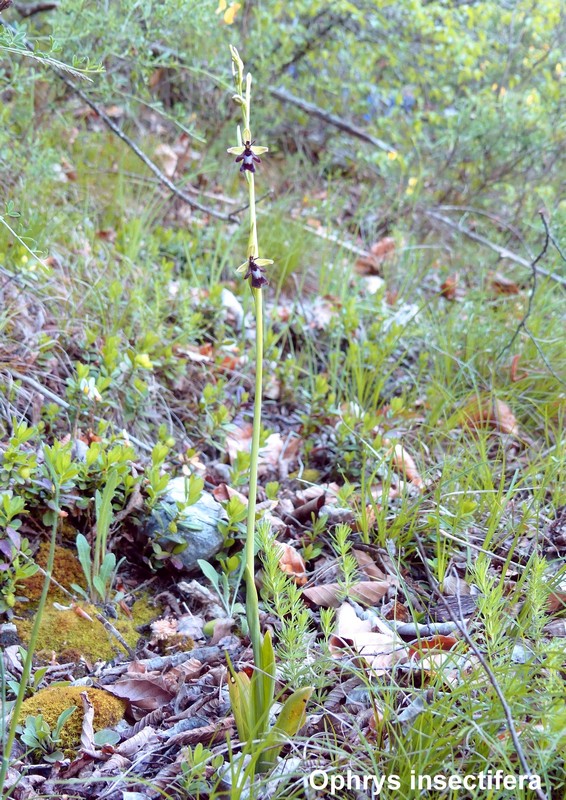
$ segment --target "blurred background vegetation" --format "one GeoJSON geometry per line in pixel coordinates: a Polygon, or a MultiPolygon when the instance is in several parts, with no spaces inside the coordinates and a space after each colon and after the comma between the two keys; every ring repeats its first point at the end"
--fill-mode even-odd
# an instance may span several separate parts
{"type": "MultiPolygon", "coordinates": [[[[565,34],[563,6],[553,0],[490,2],[406,0],[394,3],[303,0],[235,3],[179,0],[103,2],[68,0],[39,4],[18,1],[1,16],[13,29],[0,28],[0,176],[3,217],[20,239],[0,226],[0,268],[4,277],[2,324],[11,364],[51,375],[52,388],[65,383],[69,402],[77,390],[77,363],[86,363],[96,386],[126,421],[145,417],[150,374],[161,374],[163,407],[172,406],[168,391],[186,367],[178,347],[228,339],[219,281],[233,290],[248,309],[247,286],[234,282],[234,269],[243,259],[245,226],[224,219],[245,203],[241,177],[225,148],[234,145],[239,110],[233,102],[228,44],[236,44],[254,78],[253,136],[271,149],[260,167],[261,249],[277,262],[271,280],[278,298],[285,289],[295,296],[297,287],[345,299],[358,252],[375,254],[367,270],[385,272],[390,302],[399,292],[414,301],[424,289],[456,295],[456,279],[467,294],[491,284],[498,254],[462,238],[453,226],[460,226],[514,252],[523,262],[506,262],[511,294],[529,285],[529,262],[540,249],[545,235],[537,212],[543,208],[558,242],[565,237],[564,175],[558,162],[566,141],[560,44],[565,34]],[[94,102],[181,189],[215,213],[200,213],[173,196],[86,102],[94,102]],[[84,78],[58,72],[23,53],[26,41],[38,53],[85,70],[84,78]],[[302,108],[295,101],[311,103],[319,112],[302,108]]],[[[495,300],[491,334],[494,347],[505,345],[524,308],[501,309],[501,298],[495,300]]],[[[546,270],[561,269],[557,251],[550,247],[546,270]]]]}

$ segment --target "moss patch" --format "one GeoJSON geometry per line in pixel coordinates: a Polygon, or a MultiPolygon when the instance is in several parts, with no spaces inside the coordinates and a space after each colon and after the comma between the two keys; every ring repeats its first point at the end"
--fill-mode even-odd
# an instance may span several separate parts
{"type": "MultiPolygon", "coordinates": [[[[72,551],[67,548],[57,546],[55,550],[53,577],[56,582],[68,588],[74,583],[84,588],[86,586],[84,574],[79,561],[72,551]]],[[[39,570],[35,575],[19,583],[19,592],[27,597],[30,603],[34,604],[38,602],[43,588],[44,574],[39,570]]],[[[35,561],[41,568],[46,569],[49,548],[49,542],[43,542],[35,555],[35,561]]],[[[58,602],[68,604],[69,600],[68,596],[58,588],[57,584],[52,582],[49,589],[49,598],[58,602]]],[[[18,612],[28,608],[28,604],[18,606],[18,612]]]]}
{"type": "Polygon", "coordinates": [[[86,691],[88,697],[94,708],[94,718],[93,727],[95,731],[114,726],[123,718],[126,708],[126,702],[102,690],[89,687],[58,687],[42,689],[22,703],[21,716],[21,725],[28,716],[36,716],[41,713],[44,719],[53,730],[60,713],[74,705],[78,708],[66,721],[61,732],[61,749],[66,750],[73,750],[80,746],[81,734],[84,714],[81,693],[86,691]]]}
{"type": "MultiPolygon", "coordinates": [[[[55,651],[58,661],[77,660],[77,654],[83,655],[88,661],[109,660],[120,654],[124,654],[124,650],[117,640],[96,617],[97,609],[84,603],[79,608],[90,616],[90,620],[85,618],[78,609],[60,610],[52,606],[46,607],[41,623],[36,651],[37,658],[49,660],[55,651]]],[[[154,619],[159,613],[159,609],[150,606],[148,599],[144,597],[133,603],[131,619],[122,614],[117,620],[110,620],[130,647],[135,648],[140,635],[136,628],[154,619]]],[[[33,619],[25,619],[17,622],[18,634],[26,644],[29,640],[33,619]]]]}

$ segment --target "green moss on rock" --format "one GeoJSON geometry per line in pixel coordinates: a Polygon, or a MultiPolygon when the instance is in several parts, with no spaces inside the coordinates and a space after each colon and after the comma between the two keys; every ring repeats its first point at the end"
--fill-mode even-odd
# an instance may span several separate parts
{"type": "Polygon", "coordinates": [[[60,714],[65,710],[73,706],[77,706],[76,710],[65,723],[61,732],[61,748],[65,751],[74,751],[80,744],[84,713],[81,693],[86,692],[89,700],[92,704],[94,709],[94,716],[93,727],[95,732],[102,729],[114,726],[123,718],[126,708],[126,702],[101,689],[86,687],[57,686],[41,690],[26,700],[22,705],[20,721],[23,725],[27,717],[42,714],[44,719],[49,725],[53,729],[60,714]]]}
{"type": "MultiPolygon", "coordinates": [[[[75,608],[60,610],[53,606],[46,607],[41,622],[36,650],[39,659],[50,660],[54,652],[60,662],[68,660],[77,661],[77,653],[89,661],[110,660],[125,651],[117,640],[96,617],[97,611],[95,607],[85,604],[75,608]],[[86,613],[90,619],[86,618],[81,611],[86,613]]],[[[160,611],[149,605],[148,598],[141,598],[131,607],[132,619],[122,614],[118,619],[109,620],[131,648],[135,648],[140,635],[136,628],[151,621],[160,611]]],[[[33,620],[29,618],[17,621],[18,634],[26,644],[29,640],[33,620]]]]}
{"type": "MultiPolygon", "coordinates": [[[[57,583],[68,588],[74,583],[84,588],[86,584],[84,574],[80,562],[74,553],[68,548],[57,546],[55,550],[53,577],[49,590],[49,599],[63,603],[68,602],[68,596],[60,590],[57,583]]],[[[42,591],[45,576],[41,570],[31,577],[19,583],[19,593],[24,595],[29,602],[18,607],[18,611],[23,611],[38,602],[42,591]]],[[[42,569],[46,568],[49,549],[49,542],[43,542],[39,547],[34,559],[42,569]]]]}

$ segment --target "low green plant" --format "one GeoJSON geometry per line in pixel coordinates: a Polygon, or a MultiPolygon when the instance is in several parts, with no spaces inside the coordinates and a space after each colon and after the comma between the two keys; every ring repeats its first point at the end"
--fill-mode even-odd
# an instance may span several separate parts
{"type": "Polygon", "coordinates": [[[32,667],[33,659],[53,570],[57,533],[61,517],[60,497],[63,490],[68,491],[75,481],[77,474],[77,467],[72,460],[69,446],[56,443],[44,448],[44,461],[41,467],[44,479],[50,488],[51,496],[48,503],[49,511],[47,515],[51,523],[51,536],[43,586],[30,635],[27,652],[23,665],[17,696],[12,709],[12,714],[7,729],[3,728],[2,757],[0,764],[0,787],[4,787],[9,766],[11,753],[17,732],[22,704],[28,689],[28,683],[32,667]]]}
{"type": "Polygon", "coordinates": [[[352,529],[347,525],[340,522],[331,533],[331,539],[332,547],[336,556],[341,573],[339,580],[340,594],[343,598],[347,597],[351,588],[356,582],[358,574],[358,566],[357,561],[352,552],[353,547],[352,538],[352,529]]]}
{"type": "MultiPolygon", "coordinates": [[[[75,591],[94,603],[107,603],[111,598],[112,585],[115,579],[118,566],[116,555],[108,550],[108,535],[113,517],[112,502],[120,480],[117,470],[111,470],[108,475],[107,482],[102,492],[97,490],[95,496],[96,529],[94,549],[93,555],[91,546],[83,533],[77,534],[76,543],[78,556],[87,584],[87,591],[76,584],[70,585],[75,591]]],[[[114,601],[121,599],[121,596],[115,596],[114,601]]]]}
{"type": "Polygon", "coordinates": [[[182,753],[183,757],[181,764],[182,774],[180,778],[180,782],[185,792],[199,800],[201,794],[208,796],[215,784],[213,777],[224,764],[223,755],[216,755],[209,749],[199,743],[195,746],[185,748],[182,753]]]}
{"type": "Polygon", "coordinates": [[[17,728],[21,741],[31,750],[30,754],[50,763],[62,760],[65,754],[58,747],[61,741],[60,735],[64,724],[71,715],[77,710],[77,706],[72,706],[61,712],[53,729],[49,725],[40,714],[35,716],[29,715],[26,719],[24,725],[17,728]]]}
{"type": "MultiPolygon", "coordinates": [[[[222,604],[227,616],[232,618],[236,615],[240,615],[245,613],[245,609],[243,605],[237,601],[237,595],[241,580],[242,572],[241,566],[236,572],[237,578],[232,584],[229,578],[225,571],[219,572],[209,562],[199,559],[197,563],[205,576],[207,577],[213,586],[222,604]]],[[[238,566],[241,562],[238,558],[238,566]]]]}
{"type": "MultiPolygon", "coordinates": [[[[48,669],[48,666],[42,666],[35,669],[28,679],[28,686],[26,692],[27,695],[33,695],[39,688],[48,669]]],[[[13,678],[6,678],[5,683],[6,687],[10,689],[14,696],[17,696],[20,686],[20,681],[13,678]]],[[[27,652],[25,648],[19,647],[19,653],[22,664],[24,662],[27,656],[27,652]]]]}
{"type": "Polygon", "coordinates": [[[25,510],[25,502],[23,498],[14,496],[12,490],[0,493],[0,614],[15,606],[17,586],[19,582],[34,575],[38,568],[31,559],[31,550],[28,539],[21,537],[18,531],[22,521],[18,518],[25,510]]]}
{"type": "Polygon", "coordinates": [[[268,525],[262,522],[258,526],[258,537],[260,544],[261,559],[264,570],[262,584],[262,598],[267,610],[279,620],[278,643],[275,649],[281,665],[281,677],[292,686],[309,686],[313,684],[320,684],[324,671],[324,660],[313,656],[311,651],[314,641],[311,616],[306,606],[300,590],[295,581],[280,569],[280,562],[282,551],[268,525]]]}

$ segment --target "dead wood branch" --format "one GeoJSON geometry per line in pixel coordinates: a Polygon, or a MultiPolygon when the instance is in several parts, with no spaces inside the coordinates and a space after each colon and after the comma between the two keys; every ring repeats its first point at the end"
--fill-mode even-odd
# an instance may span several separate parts
{"type": "Polygon", "coordinates": [[[15,3],[14,6],[21,17],[28,18],[38,13],[50,11],[58,8],[59,4],[58,2],[40,2],[42,1],[34,3],[15,3]]]}
{"type": "Polygon", "coordinates": [[[352,123],[338,116],[324,110],[313,104],[299,98],[282,89],[274,88],[270,90],[270,94],[285,103],[288,103],[296,106],[311,116],[316,117],[333,126],[351,136],[361,140],[387,152],[395,151],[396,148],[380,139],[369,134],[364,130],[356,126],[352,123]]]}
{"type": "MultiPolygon", "coordinates": [[[[502,258],[507,259],[527,268],[532,268],[531,262],[504,247],[492,242],[485,237],[474,232],[433,209],[428,209],[423,212],[428,217],[439,221],[451,229],[456,231],[470,239],[479,243],[487,247],[498,254],[502,258]]],[[[566,287],[566,278],[554,273],[548,271],[537,265],[536,269],[538,273],[547,277],[560,284],[561,286],[566,287]]]]}

